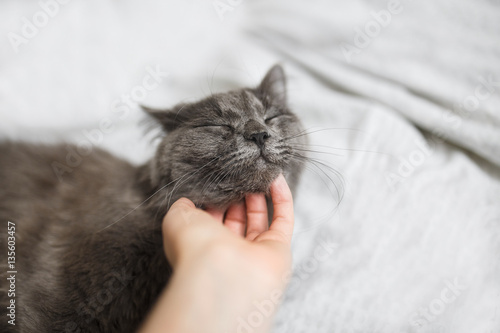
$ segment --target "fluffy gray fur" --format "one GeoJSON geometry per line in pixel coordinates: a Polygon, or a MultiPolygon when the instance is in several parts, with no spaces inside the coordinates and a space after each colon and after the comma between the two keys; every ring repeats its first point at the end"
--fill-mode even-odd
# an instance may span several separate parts
{"type": "Polygon", "coordinates": [[[295,147],[306,143],[299,120],[288,108],[286,102],[285,77],[281,66],[273,66],[258,87],[213,95],[196,103],[178,105],[170,110],[145,110],[164,127],[165,133],[153,159],[143,166],[135,167],[97,148],[61,180],[54,171],[54,161],[64,163],[67,152],[64,145],[46,146],[8,142],[0,142],[0,250],[7,251],[7,221],[16,222],[16,287],[15,294],[16,326],[7,324],[6,308],[9,304],[7,263],[3,255],[0,268],[0,305],[2,309],[1,332],[132,332],[136,330],[168,280],[171,270],[164,256],[160,227],[162,218],[172,203],[180,197],[188,197],[199,207],[225,207],[244,198],[247,193],[267,193],[271,183],[280,173],[284,174],[292,188],[296,186],[302,164],[295,147]]]}

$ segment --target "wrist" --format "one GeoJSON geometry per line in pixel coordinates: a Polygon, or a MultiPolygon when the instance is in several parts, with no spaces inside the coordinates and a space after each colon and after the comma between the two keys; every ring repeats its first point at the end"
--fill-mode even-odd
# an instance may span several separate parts
{"type": "Polygon", "coordinates": [[[197,318],[195,323],[177,323],[182,326],[172,327],[172,331],[181,332],[206,332],[208,327],[218,327],[214,332],[236,332],[239,327],[251,326],[253,332],[267,332],[272,321],[273,316],[281,297],[285,284],[282,279],[278,279],[266,269],[256,269],[257,265],[250,261],[255,260],[254,256],[245,255],[245,251],[240,251],[238,247],[233,245],[215,244],[208,247],[196,257],[186,257],[178,261],[178,265],[174,269],[174,273],[169,286],[170,297],[176,296],[177,302],[177,309],[179,313],[189,314],[188,318],[197,318]],[[259,319],[258,325],[253,325],[252,319],[256,312],[259,319]],[[193,325],[198,325],[198,331],[194,329],[193,325]],[[260,310],[264,308],[264,313],[260,310]]]}

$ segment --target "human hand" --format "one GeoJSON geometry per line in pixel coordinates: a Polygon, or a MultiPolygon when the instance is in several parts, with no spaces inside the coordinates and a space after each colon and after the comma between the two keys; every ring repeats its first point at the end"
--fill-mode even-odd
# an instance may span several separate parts
{"type": "MultiPolygon", "coordinates": [[[[272,222],[269,227],[266,200],[263,194],[252,194],[247,196],[244,202],[231,206],[226,213],[215,210],[204,211],[196,208],[190,200],[183,198],[174,203],[164,219],[163,228],[165,254],[175,270],[170,284],[145,327],[144,332],[234,332],[242,328],[242,322],[254,308],[253,303],[268,300],[284,290],[285,283],[283,278],[290,269],[291,257],[290,246],[293,229],[293,205],[291,192],[283,176],[281,175],[271,184],[271,194],[274,210],[272,222]]],[[[253,332],[266,332],[271,322],[270,313],[253,332]]]]}
{"type": "Polygon", "coordinates": [[[277,262],[269,263],[279,275],[290,262],[290,244],[293,231],[293,205],[292,196],[284,178],[281,174],[273,183],[271,187],[271,196],[273,203],[274,213],[271,225],[269,227],[266,200],[263,194],[249,194],[244,201],[232,206],[228,209],[224,219],[224,211],[209,209],[206,212],[196,208],[190,200],[183,198],[174,203],[164,219],[163,229],[165,252],[174,269],[183,262],[195,261],[208,250],[249,251],[251,253],[238,253],[248,255],[259,262],[277,260],[277,262]],[[281,268],[280,273],[275,269],[281,268]]]}

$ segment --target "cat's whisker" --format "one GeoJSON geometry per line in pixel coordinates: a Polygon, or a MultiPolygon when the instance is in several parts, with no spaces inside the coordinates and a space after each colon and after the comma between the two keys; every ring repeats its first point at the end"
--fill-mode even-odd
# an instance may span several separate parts
{"type": "MultiPolygon", "coordinates": [[[[321,216],[318,216],[313,222],[320,221],[330,221],[332,216],[334,215],[336,210],[339,206],[342,199],[338,199],[333,192],[323,174],[325,174],[324,170],[320,169],[321,173],[316,169],[313,168],[306,163],[304,165],[305,169],[306,169],[317,175],[318,177],[327,189],[330,194],[335,201],[338,203],[335,205],[321,216]]],[[[310,230],[317,227],[317,223],[315,223],[306,228],[302,227],[301,230],[305,231],[310,230]]],[[[292,157],[292,159],[296,159],[298,161],[302,161],[296,157],[292,157]]],[[[335,183],[333,182],[334,186],[336,187],[335,183]]]]}
{"type": "Polygon", "coordinates": [[[299,147],[294,147],[292,146],[293,149],[297,151],[309,153],[324,154],[335,156],[341,156],[343,155],[339,154],[328,152],[316,150],[307,149],[297,148],[299,147]]]}
{"type": "MultiPolygon", "coordinates": [[[[336,201],[339,201],[338,191],[335,182],[329,177],[326,174],[325,171],[319,168],[310,161],[305,162],[309,162],[317,168],[315,169],[311,167],[310,167],[308,163],[304,163],[305,161],[295,156],[292,156],[292,159],[302,162],[305,168],[310,171],[317,175],[321,180],[332,196],[336,201]],[[326,175],[332,184],[336,187],[337,197],[335,197],[335,195],[332,191],[326,180],[324,179],[324,175],[326,175]],[[321,172],[321,173],[317,170],[318,168],[321,172]]],[[[332,210],[332,211],[336,209],[338,205],[336,205],[332,210]]]]}
{"type": "MultiPolygon", "coordinates": [[[[210,164],[219,159],[221,155],[217,155],[217,156],[208,162],[204,165],[193,172],[190,176],[183,180],[182,179],[179,179],[174,186],[174,187],[170,193],[169,199],[168,199],[167,203],[167,207],[170,207],[171,201],[176,188],[181,186],[184,184],[195,175],[210,164]],[[180,181],[180,185],[179,183],[180,181]]],[[[183,177],[184,177],[188,174],[186,173],[183,177]]]]}
{"type": "Polygon", "coordinates": [[[282,142],[290,140],[302,135],[302,134],[307,132],[310,129],[304,129],[296,133],[291,136],[282,138],[279,140],[278,141],[278,142],[282,142]]]}
{"type": "Polygon", "coordinates": [[[96,232],[97,233],[98,233],[108,228],[117,223],[133,212],[140,207],[154,196],[157,194],[166,187],[176,180],[173,181],[163,186],[155,192],[140,204],[136,207],[123,216],[118,219],[105,227],[96,232]]]}
{"type": "Polygon", "coordinates": [[[206,180],[205,181],[201,190],[202,195],[211,185],[213,183],[213,179],[216,179],[218,176],[222,171],[223,170],[218,170],[220,171],[215,171],[209,174],[205,177],[201,179],[198,183],[199,183],[204,180],[206,180]]]}
{"type": "MultiPolygon", "coordinates": [[[[202,199],[205,198],[204,192],[213,184],[217,181],[218,177],[226,170],[226,165],[230,163],[232,158],[233,158],[238,155],[238,151],[233,151],[235,152],[230,153],[225,156],[221,157],[220,161],[218,162],[222,164],[220,168],[220,172],[214,173],[209,174],[203,186],[201,191],[202,197],[202,199]],[[212,181],[212,177],[214,176],[215,174],[215,176],[212,181]],[[227,162],[223,161],[227,159],[227,162]]],[[[197,182],[200,183],[204,178],[197,182]]]]}
{"type": "MultiPolygon", "coordinates": [[[[137,206],[126,214],[121,217],[105,227],[97,231],[96,233],[98,233],[112,226],[120,221],[132,213],[147,202],[161,191],[170,185],[179,181],[188,174],[183,174],[185,175],[181,176],[174,180],[164,185],[157,190],[151,195],[137,206]]],[[[198,172],[205,167],[214,161],[219,157],[216,157],[210,161],[206,164],[201,167],[193,173],[193,174],[198,172]]]]}
{"type": "MultiPolygon", "coordinates": [[[[294,143],[288,143],[288,146],[289,145],[295,149],[304,149],[299,147],[314,147],[325,148],[335,150],[347,151],[356,152],[371,153],[385,155],[394,158],[396,158],[393,154],[377,151],[359,149],[347,148],[343,148],[324,145],[314,145],[310,144],[294,143]]],[[[326,153],[328,152],[319,151],[315,151],[307,149],[303,150],[315,153],[326,153]]],[[[333,155],[341,156],[341,155],[330,153],[333,155]]]]}
{"type": "Polygon", "coordinates": [[[312,127],[297,133],[288,137],[283,138],[279,140],[281,142],[286,141],[300,137],[316,133],[325,131],[338,130],[344,130],[360,132],[366,134],[367,134],[366,131],[360,130],[361,129],[345,128],[322,128],[312,131],[308,131],[316,127],[312,127]]]}
{"type": "Polygon", "coordinates": [[[237,167],[233,168],[233,170],[230,176],[230,179],[234,179],[237,173],[238,169],[236,168],[237,167]]]}
{"type": "Polygon", "coordinates": [[[221,171],[217,176],[212,182],[211,185],[215,184],[215,187],[219,186],[219,185],[221,182],[223,180],[232,172],[236,170],[236,169],[231,167],[231,160],[229,160],[224,166],[221,171]],[[214,183],[217,182],[217,184],[214,183]]]}
{"type": "Polygon", "coordinates": [[[224,180],[231,171],[233,171],[233,169],[229,168],[228,168],[230,170],[226,170],[226,172],[221,176],[219,180],[215,186],[218,187],[220,183],[224,180]]]}
{"type": "Polygon", "coordinates": [[[322,161],[297,153],[287,153],[291,156],[303,162],[308,162],[313,165],[327,177],[334,186],[336,190],[338,203],[337,206],[339,205],[343,198],[343,190],[345,181],[342,175],[336,170],[322,161]],[[336,182],[332,179],[330,175],[324,170],[321,167],[325,168],[334,174],[336,178],[340,181],[341,186],[340,190],[336,182]]]}
{"type": "MultiPolygon", "coordinates": [[[[214,69],[211,76],[210,84],[207,82],[210,93],[210,96],[214,97],[213,96],[214,94],[212,90],[213,88],[214,77],[216,72],[221,64],[222,64],[223,61],[222,58],[214,69]]],[[[208,78],[207,76],[207,80],[208,82],[208,78]]]]}
{"type": "Polygon", "coordinates": [[[215,172],[211,174],[209,178],[209,182],[206,187],[203,188],[201,192],[202,196],[202,201],[206,196],[207,195],[203,193],[207,190],[217,181],[224,171],[224,169],[222,168],[217,172],[215,172]],[[215,176],[215,177],[212,176],[216,175],[215,176]]]}

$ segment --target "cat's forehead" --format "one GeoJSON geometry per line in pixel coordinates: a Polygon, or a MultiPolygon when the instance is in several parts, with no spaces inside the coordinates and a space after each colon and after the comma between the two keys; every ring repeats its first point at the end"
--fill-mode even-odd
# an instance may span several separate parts
{"type": "Polygon", "coordinates": [[[226,115],[237,114],[241,116],[245,116],[249,117],[256,116],[265,112],[263,103],[254,95],[251,91],[243,89],[243,90],[234,91],[219,95],[214,97],[218,107],[221,112],[223,116],[226,115]]]}

